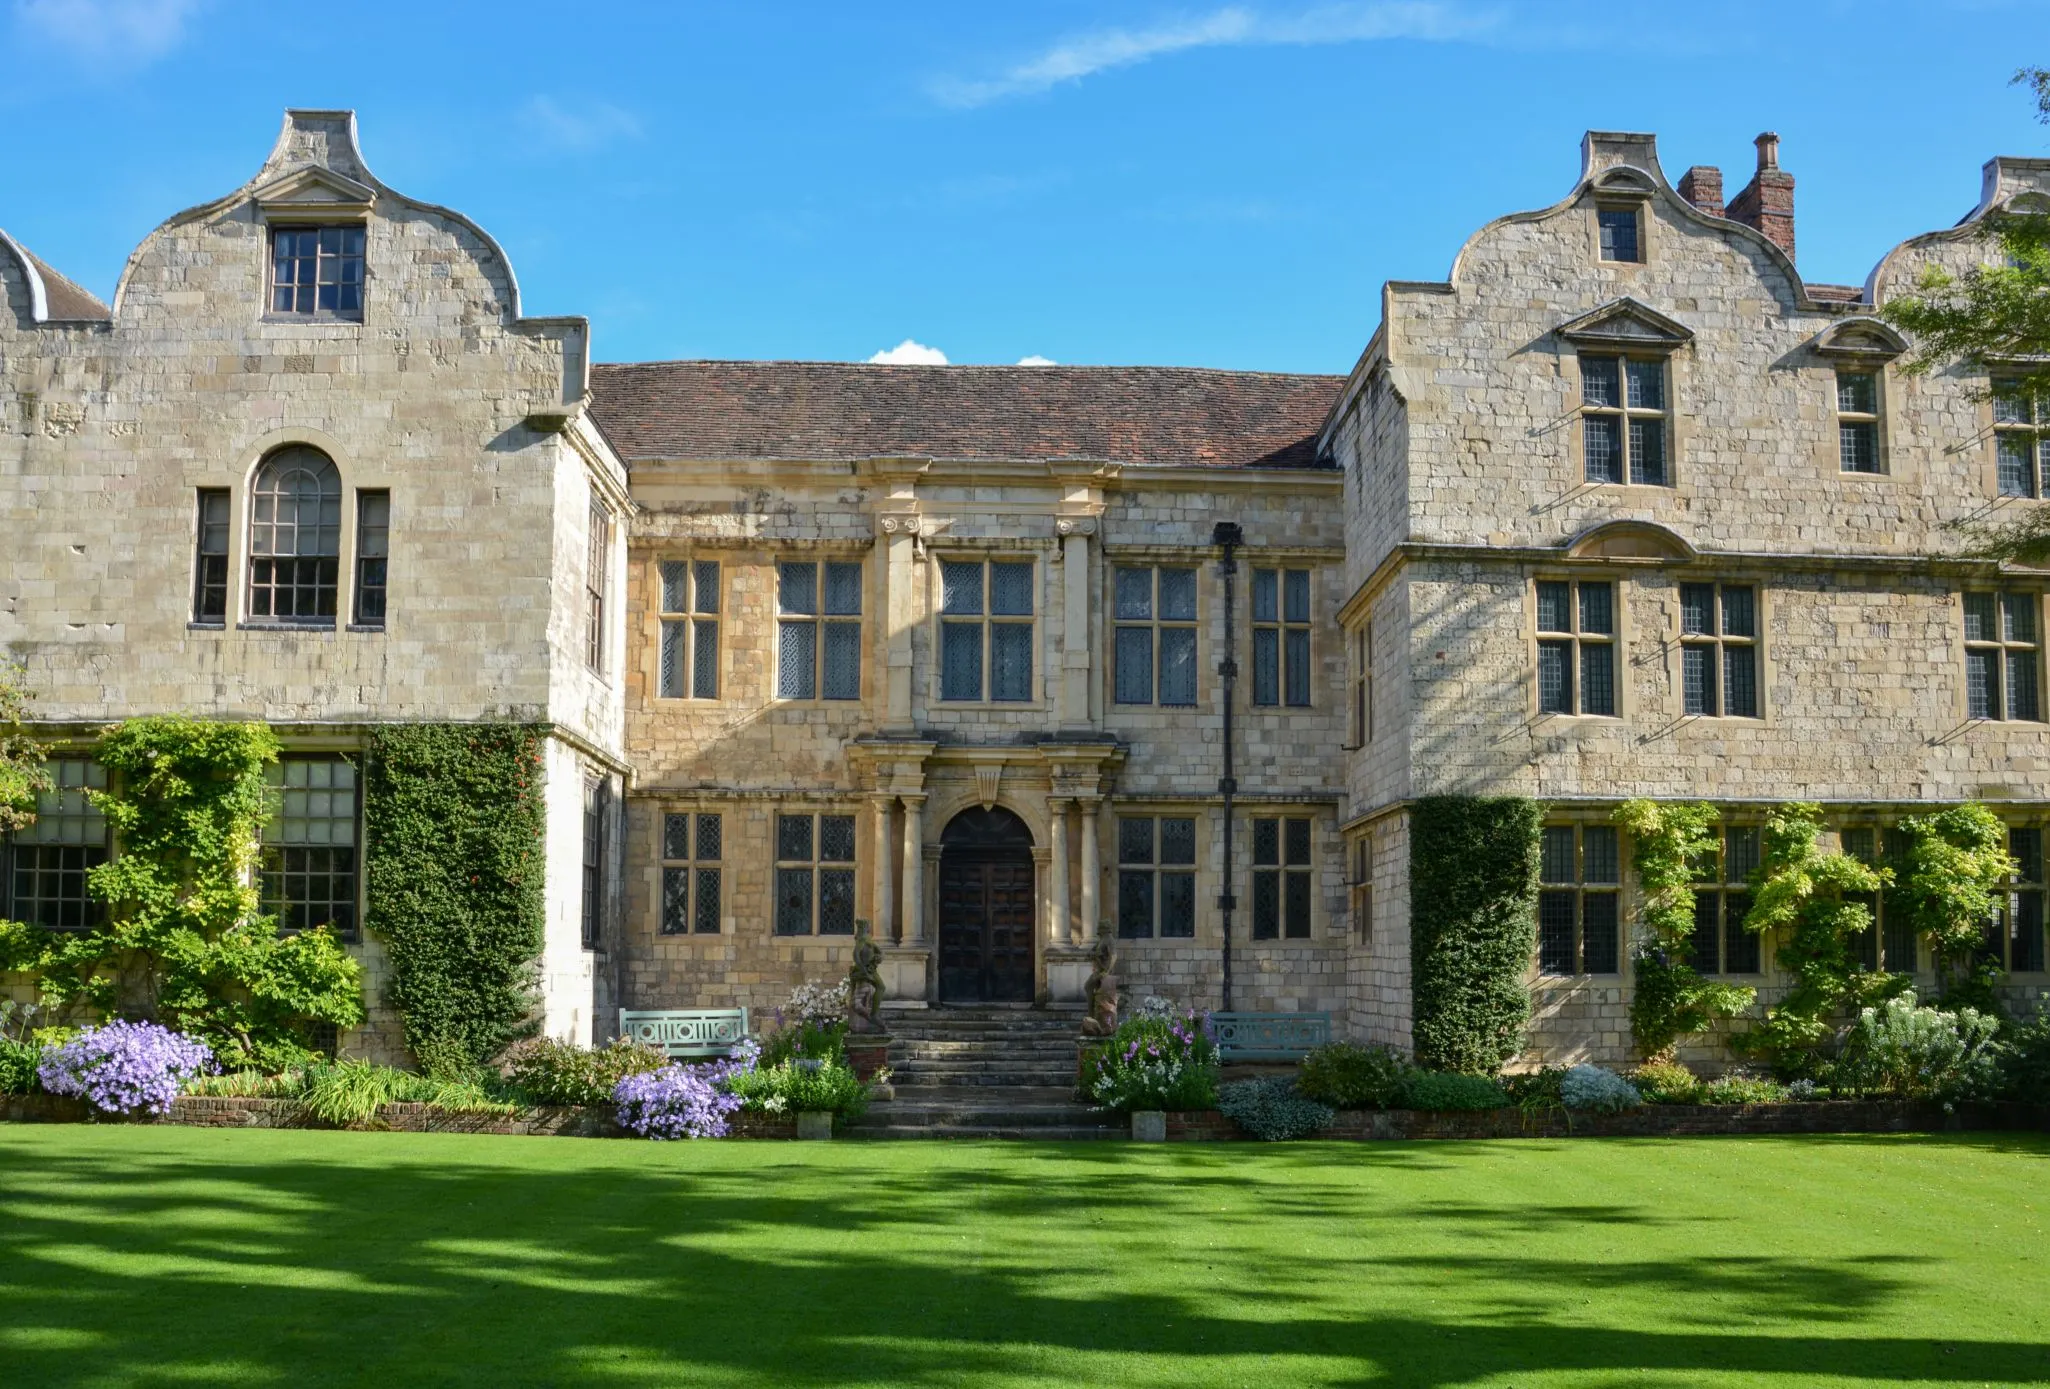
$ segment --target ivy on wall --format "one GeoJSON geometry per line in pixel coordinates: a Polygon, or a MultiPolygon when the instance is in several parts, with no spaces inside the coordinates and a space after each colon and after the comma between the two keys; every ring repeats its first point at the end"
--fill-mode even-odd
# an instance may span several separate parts
{"type": "Polygon", "coordinates": [[[224,1065],[275,1069],[311,1058],[314,1025],[354,1026],[364,1020],[360,968],[325,928],[280,936],[274,917],[260,914],[253,880],[259,832],[270,808],[265,769],[278,759],[278,741],[266,725],[163,716],[128,720],[105,734],[94,754],[112,775],[110,790],[90,793],[114,832],[121,853],[89,874],[89,891],[108,908],[104,925],[86,932],[55,932],[13,922],[0,931],[0,966],[35,972],[43,997],[67,1015],[84,1011],[153,1019],[205,1039],[224,1065]]]}
{"type": "Polygon", "coordinates": [[[1633,858],[1641,892],[1640,921],[1642,931],[1634,950],[1631,1019],[1634,1039],[1645,1057],[1667,1057],[1682,1037],[1701,1032],[1717,1020],[1737,1016],[1755,1001],[1755,989],[1709,981],[1696,970],[1690,957],[1695,920],[1695,884],[1698,866],[1715,852],[1719,812],[1708,803],[1660,803],[1640,798],[1626,802],[1615,811],[1612,819],[1632,836],[1633,858]]]}
{"type": "Polygon", "coordinates": [[[1431,1069],[1490,1075],[1521,1049],[1531,1006],[1526,981],[1534,951],[1542,805],[1528,798],[1439,796],[1420,799],[1412,809],[1410,828],[1413,1031],[1416,1062],[1431,1069]]]}
{"type": "Polygon", "coordinates": [[[2004,905],[2004,884],[2018,869],[2007,850],[2007,827],[1986,805],[1971,803],[1904,819],[1899,826],[1907,846],[1895,870],[1896,881],[1887,898],[1887,911],[1903,913],[1916,933],[1935,949],[1945,1005],[1968,1005],[1998,1017],[2002,1010],[1992,988],[2004,974],[1997,960],[1980,961],[1980,949],[1988,923],[1997,920],[2004,905]]]}
{"type": "Polygon", "coordinates": [[[364,819],[370,855],[366,923],[387,948],[393,970],[387,998],[402,1019],[407,1044],[424,1070],[437,1075],[453,1075],[485,1061],[533,1027],[544,938],[544,804],[542,792],[542,732],[535,727],[511,724],[430,724],[380,727],[370,738],[365,776],[364,819]]]}

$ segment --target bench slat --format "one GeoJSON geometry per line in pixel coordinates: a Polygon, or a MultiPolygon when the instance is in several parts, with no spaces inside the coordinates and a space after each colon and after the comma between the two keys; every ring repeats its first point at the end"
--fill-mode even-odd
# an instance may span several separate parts
{"type": "Polygon", "coordinates": [[[650,1045],[671,1056],[724,1056],[749,1035],[747,1008],[720,1010],[620,1010],[620,1036],[650,1045]]]}
{"type": "Polygon", "coordinates": [[[1211,1015],[1222,1060],[1299,1060],[1313,1049],[1331,1041],[1330,1012],[1263,1013],[1259,1012],[1218,1012],[1211,1015]]]}

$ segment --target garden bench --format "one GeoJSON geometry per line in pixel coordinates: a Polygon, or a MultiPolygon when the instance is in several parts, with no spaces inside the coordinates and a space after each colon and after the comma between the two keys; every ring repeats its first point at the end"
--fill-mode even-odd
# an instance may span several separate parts
{"type": "Polygon", "coordinates": [[[1216,1032],[1216,1041],[1222,1061],[1299,1061],[1311,1050],[1331,1042],[1331,1018],[1329,1012],[1215,1012],[1210,1016],[1216,1032]]]}
{"type": "Polygon", "coordinates": [[[645,1011],[620,1011],[620,1037],[654,1046],[672,1058],[727,1056],[734,1046],[749,1036],[748,1009],[717,1009],[645,1011]]]}

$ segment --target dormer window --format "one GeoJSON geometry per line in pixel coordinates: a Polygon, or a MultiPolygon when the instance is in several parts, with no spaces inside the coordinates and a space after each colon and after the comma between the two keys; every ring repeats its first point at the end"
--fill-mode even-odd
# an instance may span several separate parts
{"type": "Polygon", "coordinates": [[[362,321],[365,262],[365,228],[360,225],[280,226],[272,228],[272,267],[270,307],[271,315],[305,319],[362,321]]]}
{"type": "Polygon", "coordinates": [[[1599,207],[1596,213],[1599,236],[1600,259],[1605,262],[1639,263],[1643,261],[1638,208],[1634,207],[1599,207]]]}

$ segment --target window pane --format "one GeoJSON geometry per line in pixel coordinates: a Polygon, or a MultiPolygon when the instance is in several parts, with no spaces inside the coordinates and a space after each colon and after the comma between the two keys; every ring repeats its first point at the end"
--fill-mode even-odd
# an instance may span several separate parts
{"type": "Polygon", "coordinates": [[[2040,828],[2014,828],[2009,832],[2009,853],[2016,859],[2018,866],[2015,880],[2025,883],[2043,883],[2043,835],[2040,828]]]}
{"type": "Polygon", "coordinates": [[[1310,617],[1310,573],[1304,570],[1284,570],[1284,616],[1286,621],[1293,623],[1308,622],[1310,617]]]}
{"type": "Polygon", "coordinates": [[[1572,641],[1546,641],[1539,644],[1538,657],[1538,695],[1540,713],[1574,713],[1571,675],[1572,641]]]}
{"type": "Polygon", "coordinates": [[[811,934],[812,928],[812,904],[813,870],[809,868],[779,868],[776,874],[777,890],[775,924],[775,933],[779,935],[811,934]]]}
{"type": "Polygon", "coordinates": [[[978,701],[982,699],[982,659],[983,627],[980,623],[942,623],[942,678],[941,699],[948,700],[978,701]]]}
{"type": "Polygon", "coordinates": [[[1625,365],[1629,406],[1634,409],[1661,410],[1665,409],[1664,386],[1664,363],[1655,361],[1628,361],[1625,365]]]}
{"type": "Polygon", "coordinates": [[[1997,641],[1998,637],[1996,596],[1989,593],[1966,593],[1963,598],[1964,608],[1965,636],[1967,641],[1997,641]]]}
{"type": "Polygon", "coordinates": [[[941,567],[942,587],[942,613],[957,615],[980,615],[983,611],[982,589],[983,577],[983,564],[978,561],[943,561],[941,567]]]}
{"type": "Polygon", "coordinates": [[[1681,628],[1684,635],[1715,635],[1715,588],[1709,584],[1682,584],[1681,589],[1681,628]]]}
{"type": "Polygon", "coordinates": [[[1713,975],[1720,972],[1721,894],[1714,892],[1697,892],[1694,904],[1694,927],[1690,942],[1690,962],[1698,973],[1713,975]]]}
{"type": "Polygon", "coordinates": [[[1610,892],[1587,892],[1583,898],[1583,960],[1584,972],[1598,976],[1619,973],[1620,944],[1619,894],[1610,892]]]}
{"type": "Polygon", "coordinates": [[[1582,881],[1591,884],[1620,884],[1619,838],[1617,829],[1612,826],[1588,826],[1582,833],[1583,872],[1582,881]]]}
{"type": "Polygon", "coordinates": [[[1154,821],[1150,818],[1142,817],[1127,818],[1121,817],[1118,822],[1119,846],[1119,862],[1127,864],[1153,864],[1154,821]]]}
{"type": "Polygon", "coordinates": [[[2010,894],[2010,969],[2016,972],[2041,972],[2044,968],[2043,894],[2039,891],[2026,891],[2010,894]]]}
{"type": "Polygon", "coordinates": [[[1168,817],[1160,820],[1160,863],[1172,865],[1193,865],[1195,861],[1195,819],[1187,817],[1168,817]]]}
{"type": "Polygon", "coordinates": [[[1537,584],[1537,629],[1544,632],[1571,632],[1571,585],[1565,582],[1542,581],[1537,584]]]}
{"type": "Polygon", "coordinates": [[[1581,712],[1587,715],[1613,717],[1616,712],[1612,647],[1605,643],[1589,643],[1581,647],[1581,712]]]}
{"type": "Polygon", "coordinates": [[[1160,910],[1160,936],[1173,938],[1191,938],[1195,933],[1195,877],[1188,873],[1160,873],[1159,878],[1160,910]]]}
{"type": "Polygon", "coordinates": [[[1032,697],[1033,627],[1028,623],[999,623],[991,627],[992,657],[992,699],[1000,701],[1029,701],[1032,697]]]}
{"type": "Polygon", "coordinates": [[[860,625],[854,622],[828,622],[824,626],[825,662],[823,696],[830,700],[856,700],[860,698],[860,625]]]}
{"type": "Polygon", "coordinates": [[[1682,648],[1682,678],[1683,710],[1687,715],[1714,716],[1717,712],[1715,698],[1715,666],[1716,648],[1711,645],[1695,645],[1682,648]]]}
{"type": "Polygon", "coordinates": [[[1160,633],[1159,701],[1163,706],[1193,706],[1196,702],[1196,634],[1194,628],[1162,628],[1160,633]]]}
{"type": "Polygon", "coordinates": [[[681,867],[664,868],[662,875],[662,908],[660,930],[662,934],[684,934],[690,929],[689,899],[690,869],[681,867]]]}
{"type": "Polygon", "coordinates": [[[855,928],[855,873],[848,869],[821,869],[819,873],[819,932],[823,935],[853,935],[855,928]]]}
{"type": "Polygon", "coordinates": [[[1580,629],[1582,633],[1599,634],[1614,634],[1614,607],[1612,586],[1605,582],[1595,583],[1582,583],[1578,585],[1580,600],[1580,629]]]}
{"type": "Polygon", "coordinates": [[[1277,871],[1258,871],[1253,874],[1252,935],[1255,940],[1279,938],[1281,924],[1280,883],[1281,873],[1277,871]]]}
{"type": "Polygon", "coordinates": [[[777,820],[777,857],[779,861],[813,861],[813,817],[808,814],[793,815],[778,815],[777,820]]]}
{"type": "Polygon", "coordinates": [[[1758,718],[1759,714],[1756,667],[1756,649],[1749,646],[1729,646],[1724,649],[1725,676],[1724,713],[1731,717],[1758,718]]]}
{"type": "Polygon", "coordinates": [[[1748,883],[1761,864],[1761,847],[1760,832],[1757,826],[1734,826],[1725,831],[1725,881],[1731,883],[1748,883]]]}
{"type": "Polygon", "coordinates": [[[691,622],[693,647],[692,676],[692,697],[709,699],[717,697],[718,661],[718,624],[715,620],[698,619],[691,622]]]}
{"type": "Polygon", "coordinates": [[[824,611],[830,616],[858,616],[862,610],[862,565],[851,562],[830,562],[824,565],[825,575],[824,611]]]}
{"type": "Polygon", "coordinates": [[[2015,720],[2038,721],[2040,717],[2038,690],[2037,653],[2032,650],[2009,650],[2006,660],[2007,686],[2006,717],[2015,720]]]}
{"type": "Polygon", "coordinates": [[[2002,424],[2027,424],[2031,422],[2030,400],[2027,394],[2021,390],[2018,382],[2011,379],[1997,379],[1992,382],[1994,420],[2002,424]]]}
{"type": "Polygon", "coordinates": [[[1311,823],[1308,819],[1290,818],[1284,821],[1284,862],[1291,866],[1307,866],[1310,862],[1311,840],[1311,823]]]}
{"type": "Polygon", "coordinates": [[[1575,893],[1568,891],[1548,891],[1540,894],[1538,917],[1538,942],[1539,968],[1542,973],[1553,975],[1570,975],[1577,972],[1574,947],[1575,893]]]}
{"type": "Polygon", "coordinates": [[[1756,637],[1755,596],[1753,590],[1747,586],[1725,586],[1722,591],[1723,633],[1730,636],[1756,637]]]}
{"type": "Polygon", "coordinates": [[[1541,881],[1548,883],[1570,884],[1578,881],[1575,869],[1575,832],[1571,826],[1549,826],[1542,829],[1541,848],[1541,881]]]}
{"type": "Polygon", "coordinates": [[[1027,616],[1033,613],[1032,582],[1032,563],[1007,562],[990,564],[990,612],[998,615],[1027,616]]]}
{"type": "Polygon", "coordinates": [[[811,699],[816,691],[816,625],[811,622],[783,622],[779,624],[778,696],[787,699],[811,699]]]}
{"type": "Polygon", "coordinates": [[[721,874],[719,869],[702,867],[696,870],[696,898],[694,914],[694,932],[701,934],[717,934],[720,930],[721,902],[721,874]]]}
{"type": "Polygon", "coordinates": [[[691,857],[690,834],[690,816],[686,814],[670,814],[664,816],[663,857],[670,860],[687,860],[691,857]]]}
{"type": "Polygon", "coordinates": [[[1252,821],[1253,833],[1253,862],[1257,865],[1280,865],[1280,838],[1279,821],[1271,818],[1257,818],[1252,821]]]}
{"type": "Polygon", "coordinates": [[[1839,371],[1836,375],[1839,411],[1845,413],[1868,414],[1877,413],[1877,392],[1876,379],[1872,373],[1839,371]]]}
{"type": "Polygon", "coordinates": [[[779,612],[788,615],[812,615],[818,612],[817,568],[813,563],[779,563],[778,570],[779,577],[778,592],[779,612]]]}
{"type": "Polygon", "coordinates": [[[855,861],[855,818],[847,815],[822,815],[819,823],[820,847],[820,860],[826,862],[850,863],[855,861]]]}
{"type": "Polygon", "coordinates": [[[1998,674],[1998,652],[1982,650],[1967,650],[1966,655],[1966,669],[1968,717],[1976,719],[1992,719],[2000,717],[1997,700],[1999,687],[1998,674]]]}
{"type": "Polygon", "coordinates": [[[2003,496],[2034,496],[2035,477],[2030,454],[2030,436],[2020,432],[2006,432],[1998,435],[1996,448],[1998,491],[2003,496]]]}
{"type": "Polygon", "coordinates": [[[2003,639],[2011,643],[2034,644],[2036,640],[2036,595],[2023,593],[2003,594],[2003,639]]]}
{"type": "Polygon", "coordinates": [[[1617,483],[1623,481],[1619,417],[1608,415],[1585,415],[1583,419],[1585,478],[1589,483],[1617,483]]]}
{"type": "Polygon", "coordinates": [[[1878,474],[1877,425],[1874,421],[1843,421],[1839,425],[1840,447],[1840,469],[1845,472],[1878,474]]]}
{"type": "Polygon", "coordinates": [[[1279,585],[1278,572],[1271,569],[1254,569],[1252,603],[1254,620],[1258,622],[1271,622],[1279,620],[1279,585]]]}
{"type": "Polygon", "coordinates": [[[1665,424],[1661,419],[1633,419],[1629,422],[1631,482],[1641,485],[1664,485],[1666,481],[1665,466],[1665,424]]]}
{"type": "Polygon", "coordinates": [[[1582,356],[1579,360],[1583,384],[1583,399],[1586,405],[1614,408],[1621,404],[1619,361],[1614,358],[1582,356]]]}
{"type": "Polygon", "coordinates": [[[1728,893],[1725,899],[1725,972],[1732,974],[1758,974],[1761,970],[1761,943],[1759,935],[1745,928],[1743,923],[1751,908],[1751,899],[1748,893],[1728,893]]]}
{"type": "Polygon", "coordinates": [[[1150,620],[1152,613],[1152,593],[1153,575],[1151,569],[1122,567],[1115,572],[1115,617],[1121,620],[1150,620]]]}
{"type": "Polygon", "coordinates": [[[1842,850],[1844,854],[1868,865],[1875,865],[1875,833],[1870,827],[1851,827],[1841,831],[1842,850]]]}
{"type": "Polygon", "coordinates": [[[1634,209],[1600,209],[1597,213],[1600,238],[1600,258],[1605,261],[1636,262],[1640,260],[1638,219],[1634,209]]]}
{"type": "Polygon", "coordinates": [[[1284,632],[1286,703],[1293,707],[1306,707],[1311,703],[1310,674],[1310,634],[1306,629],[1290,628],[1284,632]]]}
{"type": "Polygon", "coordinates": [[[662,597],[662,611],[666,613],[679,613],[688,612],[688,565],[680,561],[666,561],[660,564],[660,578],[662,597]]]}
{"type": "Polygon", "coordinates": [[[1158,570],[1159,597],[1159,616],[1163,621],[1194,621],[1196,617],[1196,570],[1170,568],[1158,570]]]}
{"type": "Polygon", "coordinates": [[[1115,630],[1115,655],[1114,688],[1116,702],[1128,704],[1147,704],[1153,701],[1153,629],[1145,627],[1120,627],[1115,630]]]}
{"type": "Polygon", "coordinates": [[[699,813],[696,817],[696,858],[701,861],[718,861],[723,855],[723,821],[719,814],[699,813]]]}
{"type": "Polygon", "coordinates": [[[1898,911],[1889,911],[1884,914],[1883,927],[1884,968],[1891,972],[1913,974],[1917,968],[1917,939],[1906,914],[1898,911]]]}
{"type": "Polygon", "coordinates": [[[697,561],[693,563],[694,612],[701,614],[718,614],[720,603],[720,564],[716,561],[697,561]]]}
{"type": "Polygon", "coordinates": [[[1150,871],[1120,871],[1118,879],[1118,935],[1123,938],[1150,938],[1154,932],[1153,875],[1150,871]]]}
{"type": "Polygon", "coordinates": [[[1253,634],[1253,701],[1255,705],[1268,706],[1278,705],[1280,701],[1279,630],[1272,628],[1257,628],[1253,634]]]}
{"type": "Polygon", "coordinates": [[[1284,937],[1294,939],[1308,938],[1311,934],[1311,875],[1303,872],[1290,872],[1285,874],[1284,937]]]}

